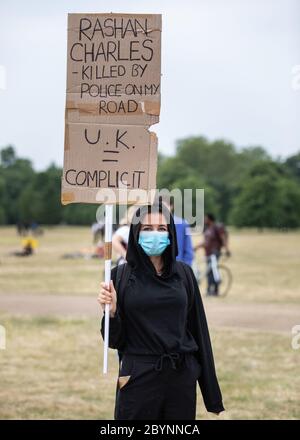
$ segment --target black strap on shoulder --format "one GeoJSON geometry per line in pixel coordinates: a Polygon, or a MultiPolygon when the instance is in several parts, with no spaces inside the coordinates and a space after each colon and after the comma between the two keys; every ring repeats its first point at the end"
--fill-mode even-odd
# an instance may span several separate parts
{"type": "MultiPolygon", "coordinates": [[[[123,310],[125,288],[127,284],[127,282],[131,273],[131,268],[126,262],[117,266],[116,281],[116,287],[117,295],[121,311],[122,310],[123,310]]],[[[119,375],[120,373],[120,363],[122,359],[123,354],[122,351],[118,350],[119,364],[119,375]]]]}
{"type": "Polygon", "coordinates": [[[117,266],[116,283],[116,290],[118,293],[118,298],[120,302],[121,309],[123,309],[125,288],[127,284],[127,282],[131,273],[131,267],[127,263],[123,263],[123,264],[117,266]]]}
{"type": "Polygon", "coordinates": [[[193,301],[192,302],[194,288],[192,279],[190,273],[185,264],[180,261],[176,261],[177,268],[180,275],[184,282],[186,289],[188,297],[188,311],[191,309],[193,301]]]}

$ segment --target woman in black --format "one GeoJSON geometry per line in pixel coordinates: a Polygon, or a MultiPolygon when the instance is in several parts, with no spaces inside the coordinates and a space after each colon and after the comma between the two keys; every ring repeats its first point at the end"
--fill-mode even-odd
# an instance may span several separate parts
{"type": "MultiPolygon", "coordinates": [[[[140,419],[149,420],[185,419],[196,420],[196,393],[198,381],[207,411],[217,414],[224,410],[221,393],[216,375],[210,339],[204,309],[197,282],[191,268],[184,263],[176,261],[177,249],[176,230],[171,213],[161,202],[138,208],[131,222],[125,266],[122,277],[127,273],[125,286],[120,287],[124,279],[116,286],[117,268],[112,269],[110,289],[105,288],[105,283],[101,283],[102,287],[98,300],[104,310],[106,302],[110,304],[109,347],[117,349],[121,358],[116,388],[115,419],[126,420],[140,419]]],[[[104,340],[104,313],[101,323],[101,333],[104,340]]]]}

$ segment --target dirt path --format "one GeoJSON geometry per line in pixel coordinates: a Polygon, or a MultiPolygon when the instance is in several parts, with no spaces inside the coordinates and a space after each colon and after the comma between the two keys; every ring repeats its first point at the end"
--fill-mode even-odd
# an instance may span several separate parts
{"type": "Polygon", "coordinates": [[[300,323],[300,306],[295,305],[275,304],[232,304],[212,303],[206,302],[205,306],[207,313],[208,320],[210,325],[218,327],[231,327],[272,332],[282,332],[291,334],[292,327],[300,323]]]}
{"type": "MultiPolygon", "coordinates": [[[[205,306],[208,322],[210,326],[277,332],[291,333],[291,328],[295,325],[300,323],[300,306],[295,305],[273,304],[229,304],[216,300],[205,300],[205,306]]],[[[102,313],[100,307],[95,298],[91,297],[56,296],[52,295],[22,295],[10,294],[10,295],[0,295],[0,312],[5,312],[17,315],[44,316],[49,315],[80,317],[78,316],[102,317],[102,313]]]]}

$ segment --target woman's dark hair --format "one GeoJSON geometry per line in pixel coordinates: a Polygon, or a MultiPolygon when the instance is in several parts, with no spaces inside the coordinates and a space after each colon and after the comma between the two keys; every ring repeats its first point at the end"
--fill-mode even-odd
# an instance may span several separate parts
{"type": "Polygon", "coordinates": [[[215,222],[215,216],[211,213],[207,213],[206,215],[208,218],[210,220],[214,222],[215,222]]]}
{"type": "Polygon", "coordinates": [[[138,231],[140,231],[142,223],[143,218],[148,214],[157,213],[161,213],[165,218],[166,222],[168,226],[168,230],[170,230],[170,216],[172,215],[170,211],[166,206],[160,199],[159,201],[155,202],[151,205],[147,205],[143,208],[145,209],[137,209],[134,214],[133,216],[132,223],[136,224],[138,227],[138,231]]]}
{"type": "Polygon", "coordinates": [[[155,274],[155,270],[149,258],[138,243],[139,232],[141,227],[141,223],[145,215],[153,213],[160,213],[164,215],[167,225],[169,234],[170,244],[165,250],[162,255],[166,269],[166,272],[170,273],[173,271],[178,253],[176,230],[172,214],[165,204],[160,201],[156,201],[151,205],[145,205],[138,208],[134,213],[130,227],[129,238],[126,259],[131,266],[144,266],[146,269],[152,266],[151,271],[155,274]]]}

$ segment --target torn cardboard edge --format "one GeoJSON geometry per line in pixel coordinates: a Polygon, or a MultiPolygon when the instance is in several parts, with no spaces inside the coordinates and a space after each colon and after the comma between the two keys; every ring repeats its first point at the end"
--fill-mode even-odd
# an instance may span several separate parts
{"type": "Polygon", "coordinates": [[[66,151],[70,149],[70,141],[69,128],[69,124],[65,119],[65,131],[64,146],[64,150],[66,151]]]}
{"type": "Polygon", "coordinates": [[[76,188],[74,192],[66,190],[62,184],[61,204],[66,205],[73,203],[80,203],[103,204],[110,204],[119,205],[134,204],[139,205],[152,204],[156,195],[157,189],[153,188],[148,190],[135,189],[129,190],[120,189],[98,188],[76,188]]]}
{"type": "Polygon", "coordinates": [[[90,113],[83,113],[76,110],[68,110],[66,122],[77,124],[96,125],[118,125],[122,126],[126,125],[131,126],[145,126],[149,127],[158,123],[159,121],[159,116],[148,114],[144,114],[140,113],[138,116],[136,113],[135,117],[114,116],[113,118],[109,116],[103,117],[99,117],[90,113]]]}
{"type": "MultiPolygon", "coordinates": [[[[133,100],[127,99],[127,108],[122,103],[122,108],[121,105],[122,99],[115,99],[116,105],[120,105],[118,107],[124,109],[124,114],[118,111],[103,115],[99,114],[99,103],[95,102],[76,102],[73,100],[66,100],[67,119],[68,119],[70,110],[78,112],[78,117],[85,115],[85,114],[94,116],[98,120],[109,118],[111,118],[114,125],[114,118],[126,119],[131,120],[142,115],[148,116],[155,116],[159,117],[161,105],[160,94],[154,99],[146,99],[135,101],[138,106],[135,111],[130,112],[129,103],[133,100]]],[[[145,123],[147,121],[141,121],[141,125],[145,123]]],[[[105,101],[109,102],[109,98],[105,101]]]]}
{"type": "Polygon", "coordinates": [[[150,134],[149,158],[148,161],[149,165],[148,180],[148,187],[151,188],[151,185],[154,181],[156,186],[157,163],[158,140],[156,133],[148,130],[150,134]]]}
{"type": "MultiPolygon", "coordinates": [[[[70,155],[69,151],[72,147],[72,137],[70,133],[74,130],[88,130],[90,127],[96,130],[111,129],[116,128],[126,130],[132,130],[136,129],[141,130],[145,130],[149,136],[149,151],[152,150],[154,144],[156,143],[156,149],[158,141],[157,138],[156,133],[149,130],[150,127],[147,125],[120,124],[113,124],[93,123],[87,124],[83,122],[78,122],[80,123],[69,121],[65,121],[65,128],[64,147],[64,151],[70,155]]],[[[64,164],[66,161],[66,157],[64,157],[64,164]]]]}

